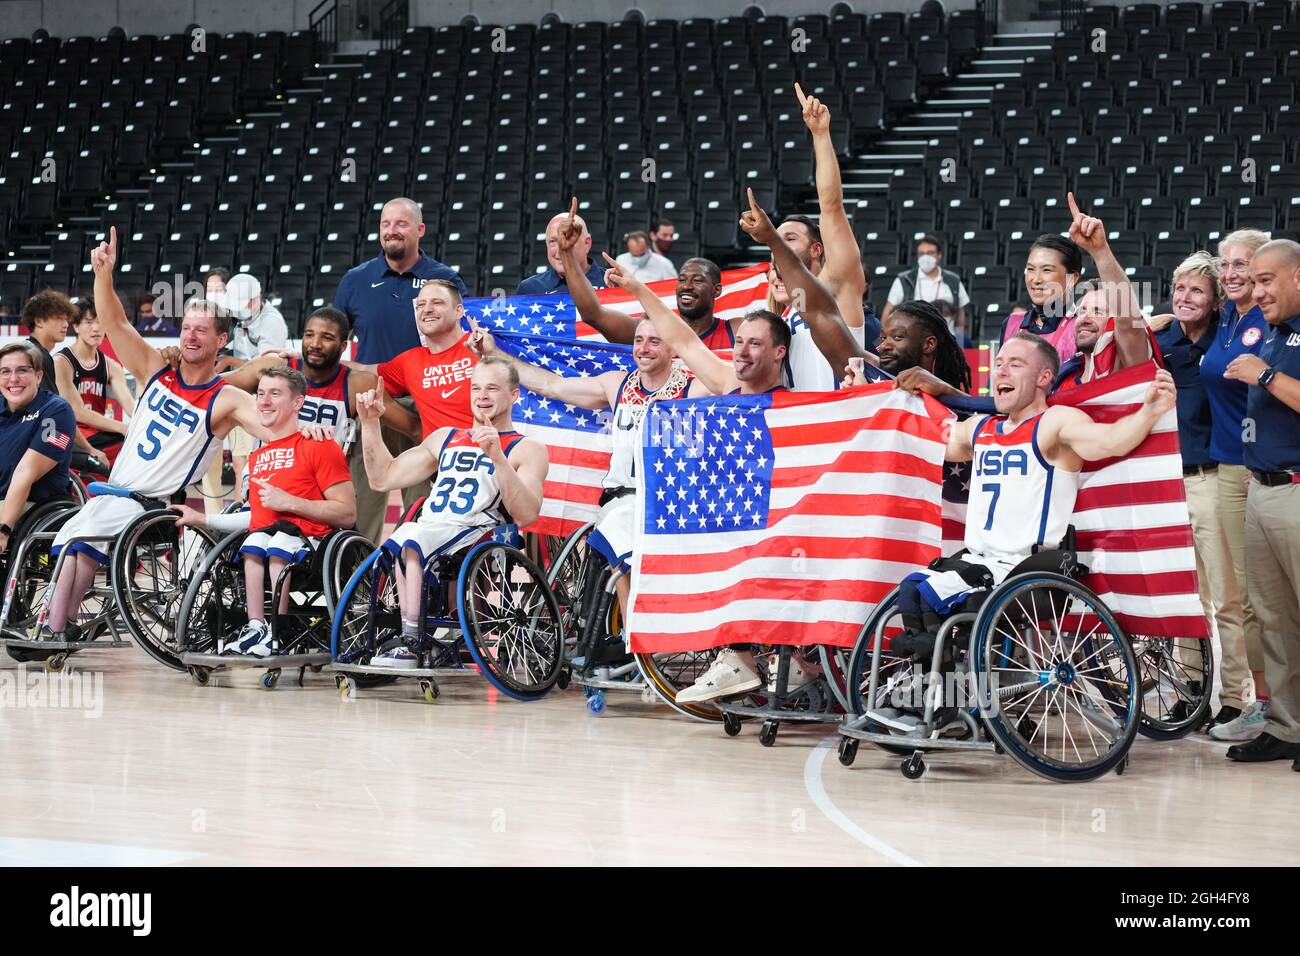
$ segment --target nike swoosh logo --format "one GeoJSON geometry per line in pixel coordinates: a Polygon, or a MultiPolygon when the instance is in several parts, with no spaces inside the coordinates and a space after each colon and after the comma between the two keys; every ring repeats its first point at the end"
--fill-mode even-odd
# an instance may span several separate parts
{"type": "Polygon", "coordinates": [[[443,391],[441,394],[442,399],[445,400],[456,393],[463,386],[459,386],[449,391],[443,391]]]}
{"type": "Polygon", "coordinates": [[[384,284],[382,281],[379,283],[373,283],[369,286],[372,288],[376,288],[384,284]]]}

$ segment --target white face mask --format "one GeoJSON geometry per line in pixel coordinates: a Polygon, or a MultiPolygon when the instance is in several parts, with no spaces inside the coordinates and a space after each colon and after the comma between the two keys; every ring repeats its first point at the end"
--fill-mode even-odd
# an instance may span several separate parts
{"type": "Polygon", "coordinates": [[[938,264],[938,260],[935,256],[928,254],[923,254],[918,257],[918,264],[920,271],[927,274],[935,270],[938,264]]]}

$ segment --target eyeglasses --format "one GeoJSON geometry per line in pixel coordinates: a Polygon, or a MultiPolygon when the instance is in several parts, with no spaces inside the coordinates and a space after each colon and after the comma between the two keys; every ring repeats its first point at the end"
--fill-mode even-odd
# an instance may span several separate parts
{"type": "Polygon", "coordinates": [[[1219,266],[1221,270],[1244,271],[1248,271],[1250,263],[1249,260],[1219,260],[1219,266]]]}
{"type": "Polygon", "coordinates": [[[30,377],[35,375],[35,369],[29,366],[13,368],[0,368],[0,381],[7,381],[14,377],[30,377]]]}

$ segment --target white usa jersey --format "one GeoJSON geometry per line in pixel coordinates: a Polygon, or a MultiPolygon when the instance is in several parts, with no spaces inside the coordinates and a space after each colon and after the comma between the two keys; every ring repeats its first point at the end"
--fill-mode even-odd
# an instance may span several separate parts
{"type": "Polygon", "coordinates": [[[1055,548],[1066,533],[1074,509],[1081,473],[1064,470],[1048,462],[1037,444],[1037,430],[1042,418],[1040,413],[1004,434],[1005,417],[984,417],[976,427],[974,435],[972,476],[965,525],[965,548],[976,554],[1019,561],[1029,556],[1036,546],[1055,548]]]}
{"type": "MultiPolygon", "coordinates": [[[[473,439],[470,431],[453,428],[439,452],[437,472],[433,479],[431,491],[418,519],[420,523],[491,527],[509,518],[501,502],[500,486],[496,474],[496,466],[473,439]]],[[[524,436],[516,432],[502,432],[499,437],[504,454],[508,456],[511,450],[524,436]]]]}
{"type": "MultiPolygon", "coordinates": [[[[333,429],[334,440],[346,451],[354,436],[355,425],[350,404],[349,378],[351,369],[341,364],[333,376],[326,383],[320,384],[307,380],[308,390],[298,417],[302,424],[319,424],[333,429]]],[[[290,367],[299,371],[303,370],[300,360],[295,359],[290,361],[290,367]]]]}
{"type": "MultiPolygon", "coordinates": [[[[813,340],[811,329],[800,313],[791,306],[787,308],[783,316],[791,330],[791,341],[783,371],[784,382],[789,389],[801,391],[830,391],[838,389],[843,376],[843,369],[835,370],[813,340]]],[[[865,342],[865,325],[848,329],[860,347],[865,342]]]]}
{"type": "Polygon", "coordinates": [[[137,400],[137,406],[109,479],[111,483],[149,497],[167,498],[204,474],[222,444],[214,438],[211,428],[212,407],[225,382],[221,377],[199,386],[184,385],[175,369],[165,368],[151,379],[137,400]]]}
{"type": "Polygon", "coordinates": [[[609,469],[603,483],[604,488],[636,488],[635,462],[641,446],[641,425],[647,410],[653,402],[682,398],[687,394],[692,380],[691,374],[680,363],[674,362],[667,380],[658,390],[652,392],[645,390],[641,383],[641,374],[638,369],[625,377],[619,389],[611,423],[612,452],[609,469]]]}

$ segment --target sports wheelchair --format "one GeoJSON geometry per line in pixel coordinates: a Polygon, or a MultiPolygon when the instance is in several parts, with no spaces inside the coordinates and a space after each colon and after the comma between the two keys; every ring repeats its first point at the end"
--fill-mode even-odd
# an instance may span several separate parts
{"type": "Polygon", "coordinates": [[[208,551],[190,579],[181,602],[176,628],[179,660],[197,686],[207,686],[214,671],[236,667],[265,668],[260,684],[268,690],[276,687],[283,669],[297,668],[300,687],[307,669],[318,671],[330,662],[330,629],[343,586],[374,548],[371,542],[353,530],[334,530],[314,545],[293,525],[280,529],[308,540],[308,554],[301,561],[289,563],[272,581],[270,574],[264,575],[264,606],[275,652],[268,657],[222,654],[226,644],[234,640],[248,621],[244,564],[240,550],[251,530],[240,530],[227,535],[208,551]],[[284,590],[290,591],[287,614],[276,614],[284,590]]]}
{"type": "Polygon", "coordinates": [[[714,704],[722,715],[724,732],[729,736],[739,736],[744,721],[763,718],[758,741],[767,748],[774,745],[782,722],[813,723],[839,723],[849,708],[846,680],[848,653],[846,648],[819,645],[810,647],[780,646],[762,646],[755,656],[756,671],[762,683],[759,689],[734,698],[725,698],[714,704]],[[792,667],[796,666],[805,671],[808,679],[791,687],[792,667]]]}
{"type": "Polygon", "coordinates": [[[581,526],[553,550],[547,577],[560,609],[565,647],[565,663],[557,684],[563,690],[571,681],[583,687],[589,712],[599,715],[605,711],[608,690],[638,691],[646,704],[658,699],[682,715],[705,721],[720,721],[723,713],[708,704],[677,702],[676,692],[690,685],[708,669],[717,651],[627,654],[623,646],[623,620],[614,587],[617,576],[604,559],[587,544],[594,522],[581,526]]]}
{"type": "Polygon", "coordinates": [[[946,749],[1007,753],[1021,766],[1053,781],[1074,782],[1094,779],[1112,770],[1123,774],[1140,721],[1139,665],[1127,635],[1096,594],[1078,580],[1088,571],[1077,562],[1072,528],[1060,548],[1039,551],[1020,563],[996,587],[987,579],[936,624],[932,652],[905,653],[891,648],[904,630],[897,587],[883,599],[862,629],[848,664],[849,700],[853,716],[840,727],[839,760],[849,767],[863,739],[904,758],[900,768],[905,777],[916,780],[927,770],[923,754],[946,749]]]}
{"type": "Polygon", "coordinates": [[[98,573],[61,641],[33,639],[32,634],[45,622],[47,600],[72,548],[66,547],[56,559],[49,552],[57,532],[82,506],[74,500],[48,503],[28,513],[8,564],[4,604],[0,611],[0,638],[11,657],[21,662],[41,660],[49,671],[61,671],[70,654],[89,648],[113,648],[129,646],[127,635],[154,658],[169,666],[180,667],[175,648],[175,624],[183,583],[215,539],[206,531],[175,528],[175,514],[167,510],[167,503],[99,482],[87,485],[89,495],[115,495],[137,499],[146,509],[118,535],[85,535],[68,544],[85,542],[103,546],[109,557],[108,565],[98,573]]]}
{"type": "MultiPolygon", "coordinates": [[[[406,678],[417,678],[423,698],[431,704],[441,696],[437,678],[479,672],[492,686],[510,698],[526,701],[540,699],[557,683],[564,660],[560,609],[541,569],[521,550],[523,541],[516,525],[508,524],[485,530],[481,538],[469,548],[450,555],[433,555],[425,561],[421,602],[421,632],[414,650],[419,659],[415,668],[388,668],[371,664],[372,657],[401,642],[401,621],[393,556],[382,548],[371,551],[346,581],[339,595],[330,632],[331,666],[339,692],[347,700],[360,690],[406,678]]],[[[410,508],[401,521],[410,521],[423,505],[423,498],[410,508]]]]}

